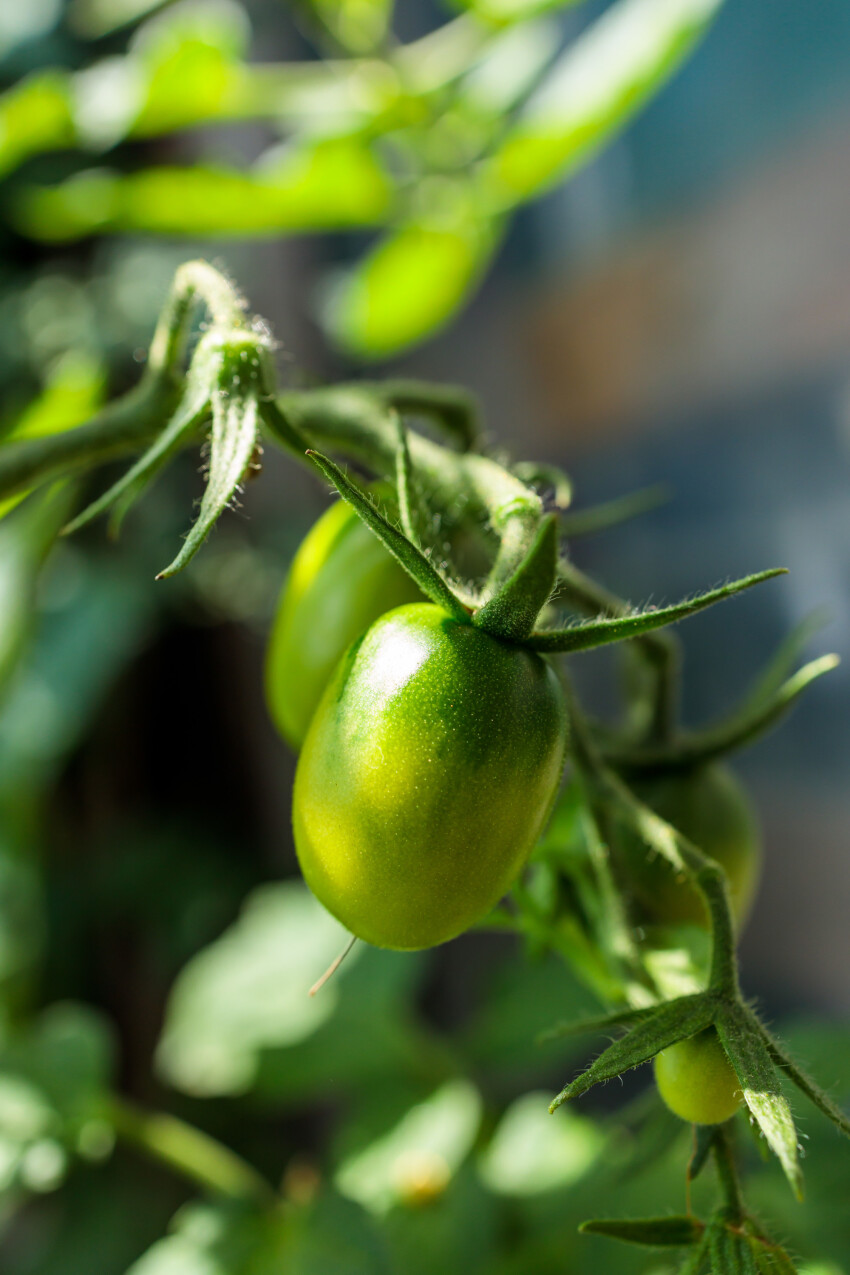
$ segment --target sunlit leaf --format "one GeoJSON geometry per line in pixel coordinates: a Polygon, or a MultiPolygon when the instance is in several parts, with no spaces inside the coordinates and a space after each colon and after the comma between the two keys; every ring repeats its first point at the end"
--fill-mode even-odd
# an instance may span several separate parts
{"type": "Polygon", "coordinates": [[[57,186],[26,188],[17,202],[16,218],[24,234],[48,241],[72,240],[92,233],[131,231],[177,235],[254,235],[302,232],[380,224],[389,214],[391,191],[389,182],[372,151],[354,139],[335,139],[289,146],[248,173],[199,165],[191,168],[165,167],[148,169],[126,176],[102,170],[88,170],[57,186]]]}
{"type": "Polygon", "coordinates": [[[493,221],[469,219],[454,225],[407,224],[398,228],[381,241],[331,292],[325,310],[325,323],[337,344],[364,359],[384,359],[435,333],[444,326],[476,286],[499,244],[499,228],[493,221]]]}
{"type": "Polygon", "coordinates": [[[604,1142],[604,1135],[596,1125],[568,1110],[562,1110],[553,1117],[548,1111],[549,1095],[533,1091],[519,1097],[503,1115],[479,1161],[480,1172],[488,1188],[500,1194],[525,1196],[565,1187],[581,1178],[598,1157],[604,1142]]]}
{"type": "Polygon", "coordinates": [[[530,100],[489,161],[487,171],[496,206],[508,207],[535,195],[587,160],[650,96],[676,70],[718,10],[721,0],[620,0],[571,45],[530,100]]]}
{"type": "MultiPolygon", "coordinates": [[[[426,1100],[410,1109],[394,1128],[370,1145],[344,1160],[335,1174],[336,1187],[345,1195],[377,1214],[384,1212],[400,1200],[433,1197],[442,1193],[470,1151],[479,1127],[482,1111],[481,1098],[468,1081],[454,1080],[445,1084],[426,1100]]],[[[544,1112],[546,1099],[541,1099],[544,1112]]]]}
{"type": "Polygon", "coordinates": [[[0,96],[0,176],[16,167],[32,154],[69,145],[73,142],[74,132],[68,77],[59,72],[46,71],[33,74],[0,96]]]}
{"type": "Polygon", "coordinates": [[[392,0],[311,0],[312,7],[322,22],[341,44],[353,53],[364,53],[375,49],[385,36],[392,7],[392,0]]]}
{"type": "Polygon", "coordinates": [[[158,1054],[159,1069],[173,1083],[188,1092],[200,1095],[237,1093],[248,1089],[256,1076],[261,1050],[290,1046],[308,1037],[333,1014],[346,979],[364,951],[355,945],[337,977],[312,998],[308,993],[312,984],[346,945],[349,935],[299,883],[263,887],[250,896],[237,923],[185,967],[172,992],[158,1054]]]}
{"type": "Polygon", "coordinates": [[[107,1025],[93,1010],[68,1003],[51,1005],[27,1030],[11,1035],[0,1052],[0,1191],[15,1185],[39,1192],[56,1189],[65,1176],[70,1154],[78,1153],[96,1158],[109,1153],[114,1139],[103,1114],[106,1088],[110,1080],[113,1063],[113,1044],[107,1025]]]}

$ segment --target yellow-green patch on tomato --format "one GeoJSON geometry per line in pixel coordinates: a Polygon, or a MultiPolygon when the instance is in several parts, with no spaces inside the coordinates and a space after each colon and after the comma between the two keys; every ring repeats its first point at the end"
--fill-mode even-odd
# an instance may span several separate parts
{"type": "Polygon", "coordinates": [[[344,656],[313,719],[296,771],[293,817],[296,848],[305,879],[320,901],[354,934],[379,947],[421,949],[450,939],[482,917],[508,889],[538,838],[558,788],[566,744],[566,718],[561,689],[553,670],[540,655],[499,641],[428,603],[404,606],[382,617],[344,656]]]}
{"type": "Polygon", "coordinates": [[[742,1099],[741,1084],[712,1027],[697,1035],[677,1043],[659,1053],[654,1060],[655,1079],[661,1097],[671,1111],[685,1121],[698,1124],[718,1124],[730,1119],[740,1107],[742,1099]]]}
{"type": "Polygon", "coordinates": [[[301,747],[317,705],[343,653],[380,615],[405,603],[421,600],[419,588],[347,503],[340,499],[319,518],[300,545],[283,588],[268,646],[265,671],[266,698],[273,721],[284,739],[296,750],[301,747]]]}

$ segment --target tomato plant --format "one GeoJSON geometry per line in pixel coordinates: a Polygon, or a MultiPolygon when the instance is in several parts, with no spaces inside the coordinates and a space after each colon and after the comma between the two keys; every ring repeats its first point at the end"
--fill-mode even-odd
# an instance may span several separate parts
{"type": "Polygon", "coordinates": [[[502,643],[429,603],[408,605],[383,617],[347,652],[318,709],[300,757],[294,790],[293,819],[297,853],[306,881],[320,900],[352,933],[378,946],[411,949],[442,943],[476,922],[506,892],[536,842],[557,790],[564,758],[567,720],[557,679],[543,657],[502,643]]]}
{"type": "Polygon", "coordinates": [[[336,666],[348,646],[385,612],[422,597],[416,585],[349,505],[339,500],[318,519],[299,546],[282,590],[270,636],[266,660],[266,699],[275,725],[294,750],[300,749],[317,705],[336,666]]]}
{"type": "MultiPolygon", "coordinates": [[[[272,711],[284,735],[301,748],[293,795],[293,838],[304,878],[325,911],[301,889],[263,887],[212,956],[204,952],[172,999],[159,1055],[164,1072],[191,1095],[236,1095],[264,1076],[270,1055],[300,1048],[292,1082],[298,1093],[350,1081],[384,1048],[407,1067],[398,1094],[414,1102],[391,1130],[380,1110],[377,1138],[339,1167],[333,1185],[357,1212],[463,1202],[456,1189],[525,1191],[508,1115],[500,1135],[489,1130],[463,1055],[396,1018],[387,1032],[394,972],[414,963],[367,947],[412,950],[439,945],[474,926],[512,933],[538,958],[563,960],[604,1009],[600,1017],[558,1024],[548,1036],[591,1031],[615,1038],[552,1100],[551,1109],[653,1059],[661,1099],[681,1118],[703,1127],[687,1162],[689,1178],[713,1157],[721,1202],[705,1223],[694,1215],[591,1221],[586,1229],[636,1243],[691,1248],[685,1270],[723,1275],[779,1253],[747,1211],[729,1122],[744,1103],[799,1197],[802,1186],[797,1133],[783,1086],[790,1081],[847,1135],[850,1121],[767,1030],[740,987],[736,938],[755,889],[760,855],[752,810],[726,759],[768,729],[836,659],[827,655],[795,671],[797,638],[772,663],[747,701],[723,723],[683,736],[675,716],[681,659],[666,627],[782,573],[770,569],[667,606],[635,609],[578,571],[565,548],[570,479],[550,466],[501,458],[479,448],[466,392],[398,380],[277,393],[268,332],[249,319],[229,282],[201,261],[179,269],[139,385],[87,426],[67,435],[6,440],[0,448],[0,500],[81,473],[132,447],[143,454],[65,529],[69,533],[109,508],[122,516],[173,453],[210,425],[208,478],[195,521],[161,579],[190,563],[268,442],[315,469],[342,497],[305,538],[284,591],[265,670],[272,711]],[[564,655],[628,641],[631,675],[619,730],[603,726],[584,710],[564,655]],[[346,929],[363,999],[358,1010],[347,994],[357,979],[313,1000],[306,989],[343,942],[346,929]],[[471,1187],[463,1164],[481,1136],[482,1181],[471,1187]],[[571,779],[550,829],[540,838],[567,760],[571,779]],[[204,302],[212,319],[192,345],[193,305],[204,302]],[[321,448],[367,472],[365,487],[321,448]],[[442,441],[409,423],[429,412],[442,441]],[[646,920],[698,923],[660,932],[646,920]],[[388,485],[383,508],[372,497],[377,482],[388,485]],[[342,1042],[326,1070],[328,1040],[342,1042]]],[[[202,1237],[247,1227],[235,1250],[287,1265],[297,1210],[335,1202],[315,1172],[293,1176],[284,1215],[279,1192],[249,1163],[177,1120],[148,1115],[104,1092],[107,1050],[91,1044],[97,1029],[71,1024],[86,1058],[84,1091],[68,1107],[15,1133],[21,1185],[45,1163],[43,1129],[62,1129],[62,1157],[123,1137],[239,1207],[193,1230],[202,1237]],[[90,1112],[103,1112],[104,1136],[81,1136],[90,1112]]],[[[535,1103],[529,1146],[550,1138],[541,1173],[577,1164],[568,1123],[554,1126],[535,1103]]],[[[38,527],[36,566],[64,520],[64,506],[38,527]]],[[[14,1073],[27,1049],[6,1060],[14,1073]]],[[[27,618],[37,589],[22,598],[27,618]]]]}
{"type": "MultiPolygon", "coordinates": [[[[742,786],[728,767],[716,764],[668,773],[634,784],[635,795],[722,867],[727,877],[733,913],[739,928],[746,921],[757,887],[761,861],[761,849],[755,814],[742,786]]],[[[644,917],[659,923],[691,923],[706,926],[711,922],[703,898],[684,872],[678,871],[630,828],[624,827],[616,844],[624,865],[627,885],[632,891],[644,917]]]]}
{"type": "Polygon", "coordinates": [[[672,1112],[689,1123],[710,1125],[723,1123],[735,1114],[742,1102],[741,1085],[713,1029],[709,1029],[696,1036],[685,1039],[660,1052],[654,1062],[655,1079],[661,1097],[672,1112]]]}

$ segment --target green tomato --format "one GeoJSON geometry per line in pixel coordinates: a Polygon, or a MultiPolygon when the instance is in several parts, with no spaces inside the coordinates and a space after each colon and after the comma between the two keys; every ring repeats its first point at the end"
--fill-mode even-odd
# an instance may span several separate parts
{"type": "Polygon", "coordinates": [[[741,1105],[742,1095],[740,1082],[712,1027],[695,1036],[677,1043],[659,1053],[653,1062],[657,1087],[664,1102],[675,1115],[691,1123],[708,1125],[721,1123],[732,1117],[741,1105]]]}
{"type": "Polygon", "coordinates": [[[266,697],[272,718],[281,735],[297,751],[301,746],[316,708],[338,662],[348,646],[382,614],[405,603],[423,600],[419,588],[346,502],[338,500],[318,519],[299,547],[282,591],[268,647],[265,673],[266,697]]]}
{"type": "MultiPolygon", "coordinates": [[[[674,772],[633,785],[634,794],[724,868],[728,878],[732,910],[739,927],[743,925],[751,907],[760,875],[761,853],[755,814],[743,788],[728,767],[712,764],[688,771],[674,772]]],[[[631,827],[618,833],[616,842],[630,888],[648,920],[660,923],[690,923],[707,927],[710,921],[703,901],[696,888],[658,853],[654,853],[631,827]]]]}
{"type": "Polygon", "coordinates": [[[504,894],[523,865],[544,824],[558,788],[566,745],[566,716],[560,684],[548,663],[538,654],[500,641],[424,602],[402,607],[380,618],[343,658],[313,719],[296,771],[293,812],[295,843],[304,877],[317,898],[355,935],[377,946],[408,950],[423,948],[451,939],[482,917],[504,894]]]}

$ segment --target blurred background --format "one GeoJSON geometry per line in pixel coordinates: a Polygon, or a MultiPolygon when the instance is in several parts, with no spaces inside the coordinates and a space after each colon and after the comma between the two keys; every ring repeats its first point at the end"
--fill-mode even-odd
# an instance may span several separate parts
{"type": "MultiPolygon", "coordinates": [[[[791,627],[821,611],[810,654],[836,650],[846,663],[812,688],[781,729],[735,762],[754,793],[764,828],[768,871],[741,950],[745,984],[837,1097],[850,1092],[848,948],[850,705],[850,12],[842,0],[750,0],[555,4],[494,0],[447,10],[425,0],[398,0],[394,14],[374,0],[177,0],[35,0],[0,6],[0,430],[18,438],[71,427],[135,381],[176,265],[197,255],[223,266],[280,341],[280,379],[290,387],[387,373],[462,383],[479,395],[489,439],[518,457],[558,462],[574,477],[576,510],[661,481],[670,500],[626,525],[575,541],[575,561],[628,600],[663,602],[775,564],[792,574],[685,625],[684,721],[697,727],[731,709],[791,627]]],[[[513,939],[470,935],[425,957],[362,952],[317,1007],[302,992],[337,950],[339,934],[299,890],[288,816],[294,760],[269,723],[261,686],[264,640],[291,553],[330,498],[281,455],[266,453],[263,472],[184,575],[156,586],[203,487],[196,454],[184,456],[134,511],[116,544],[96,525],[51,553],[26,612],[26,637],[0,713],[0,971],[7,1024],[32,1015],[30,1034],[0,1055],[0,1238],[9,1275],[233,1275],[282,1269],[328,1275],[672,1271],[675,1267],[574,1233],[590,1212],[681,1209],[681,1157],[666,1134],[639,1187],[626,1181],[638,1115],[611,1115],[642,1083],[588,1102],[553,1131],[530,1096],[558,1088],[582,1055],[582,1044],[533,1045],[540,1030],[593,1004],[552,957],[519,963],[513,939]],[[293,1208],[282,1249],[211,1204],[178,1213],[176,1239],[158,1240],[190,1190],[129,1150],[111,1151],[115,1132],[90,1104],[110,1078],[119,1091],[206,1128],[284,1184],[293,1208]]],[[[754,1197],[820,1275],[850,1270],[850,1155],[809,1117],[809,1205],[790,1216],[778,1169],[753,1162],[754,1197]]],[[[587,701],[611,708],[612,662],[599,654],[581,665],[587,701]]]]}

